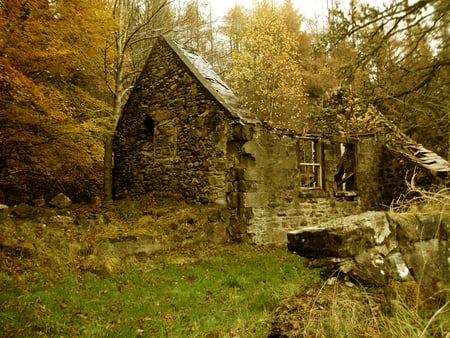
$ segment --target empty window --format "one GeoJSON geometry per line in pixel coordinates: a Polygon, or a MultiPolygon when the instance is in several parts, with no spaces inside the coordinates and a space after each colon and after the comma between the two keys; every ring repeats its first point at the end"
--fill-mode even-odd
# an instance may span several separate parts
{"type": "Polygon", "coordinates": [[[318,138],[308,138],[306,139],[298,139],[298,166],[300,178],[300,183],[302,188],[307,189],[322,189],[322,176],[321,159],[318,138]]]}
{"type": "Polygon", "coordinates": [[[337,195],[342,194],[347,195],[343,192],[352,192],[356,190],[355,177],[355,169],[356,165],[355,154],[355,144],[349,143],[339,143],[339,161],[337,167],[337,172],[334,176],[337,187],[337,195]]]}

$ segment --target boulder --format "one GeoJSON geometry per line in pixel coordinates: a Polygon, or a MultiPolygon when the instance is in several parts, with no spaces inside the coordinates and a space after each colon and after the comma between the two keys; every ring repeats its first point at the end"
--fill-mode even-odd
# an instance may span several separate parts
{"type": "Polygon", "coordinates": [[[349,275],[363,283],[375,286],[383,286],[393,280],[398,281],[408,281],[413,280],[431,289],[440,288],[449,281],[448,262],[448,231],[450,219],[438,213],[434,214],[388,214],[384,212],[368,212],[359,215],[346,217],[324,223],[320,225],[306,227],[287,233],[288,249],[302,256],[315,259],[311,265],[317,266],[321,264],[329,266],[335,266],[342,272],[349,275]]]}
{"type": "Polygon", "coordinates": [[[45,199],[44,197],[40,197],[38,198],[37,198],[33,200],[33,204],[35,207],[39,207],[41,208],[45,207],[46,203],[45,199]]]}
{"type": "Polygon", "coordinates": [[[12,209],[13,214],[20,218],[27,219],[35,219],[38,213],[38,209],[25,203],[21,203],[15,206],[14,205],[13,211],[12,209]]]}
{"type": "Polygon", "coordinates": [[[405,261],[411,272],[415,280],[420,284],[429,286],[434,289],[437,290],[448,281],[449,268],[448,263],[448,243],[449,242],[437,239],[433,239],[428,241],[422,241],[414,243],[414,246],[405,251],[404,255],[405,261]]]}
{"type": "Polygon", "coordinates": [[[311,258],[330,257],[338,257],[342,258],[355,256],[376,245],[383,244],[389,236],[391,232],[388,220],[384,212],[369,212],[363,214],[345,217],[327,222],[320,225],[303,227],[297,230],[288,233],[288,249],[302,256],[311,258]]]}
{"type": "Polygon", "coordinates": [[[7,205],[1,204],[0,205],[0,215],[8,215],[9,211],[9,207],[7,205]]]}
{"type": "Polygon", "coordinates": [[[49,201],[49,205],[56,207],[60,209],[64,209],[70,207],[72,203],[71,199],[62,193],[60,193],[49,201]]]}
{"type": "Polygon", "coordinates": [[[391,221],[398,231],[398,236],[404,239],[412,241],[419,241],[428,240],[445,236],[446,230],[440,214],[410,214],[412,213],[396,214],[392,213],[390,216],[391,221]]]}

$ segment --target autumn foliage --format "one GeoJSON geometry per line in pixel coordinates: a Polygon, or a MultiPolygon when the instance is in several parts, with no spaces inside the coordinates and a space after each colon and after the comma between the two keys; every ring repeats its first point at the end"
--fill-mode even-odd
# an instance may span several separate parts
{"type": "Polygon", "coordinates": [[[102,80],[101,55],[102,25],[104,14],[90,1],[66,1],[62,7],[58,2],[9,0],[2,2],[0,16],[6,19],[1,21],[0,54],[0,203],[14,203],[43,196],[49,197],[59,191],[65,192],[76,200],[88,200],[98,192],[101,186],[102,144],[102,133],[105,127],[111,128],[107,95],[99,86],[102,80]]]}
{"type": "Polygon", "coordinates": [[[103,177],[103,150],[105,135],[110,134],[152,44],[152,40],[160,34],[168,34],[178,42],[198,48],[217,69],[244,104],[264,121],[276,127],[293,129],[305,133],[355,132],[371,130],[371,117],[364,111],[359,120],[339,113],[352,108],[326,106],[326,92],[339,86],[351,87],[361,107],[373,107],[394,122],[409,136],[444,156],[448,156],[450,133],[448,113],[449,100],[449,2],[442,0],[407,1],[397,0],[377,9],[365,3],[354,1],[348,10],[340,8],[338,2],[331,2],[328,14],[316,22],[304,19],[290,0],[279,1],[255,0],[250,9],[237,5],[224,16],[222,23],[214,22],[203,1],[187,1],[177,7],[170,0],[124,0],[113,2],[105,0],[1,0],[0,5],[0,203],[13,203],[64,192],[74,199],[87,200],[101,193],[103,177]]]}

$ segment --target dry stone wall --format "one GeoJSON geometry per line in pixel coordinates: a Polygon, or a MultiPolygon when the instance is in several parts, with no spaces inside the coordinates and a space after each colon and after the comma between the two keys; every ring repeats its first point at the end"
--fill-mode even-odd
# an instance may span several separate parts
{"type": "Polygon", "coordinates": [[[115,197],[120,198],[130,195],[136,195],[149,191],[180,191],[186,198],[204,203],[211,202],[225,205],[226,174],[230,164],[227,155],[227,141],[234,122],[227,115],[225,111],[199,83],[170,49],[155,46],[152,55],[142,73],[120,119],[114,141],[115,165],[114,169],[115,197]]]}

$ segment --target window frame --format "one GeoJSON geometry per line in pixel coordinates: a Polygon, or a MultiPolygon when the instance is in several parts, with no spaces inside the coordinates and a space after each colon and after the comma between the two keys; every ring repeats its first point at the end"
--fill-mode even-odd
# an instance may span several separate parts
{"type": "MultiPolygon", "coordinates": [[[[319,137],[309,136],[304,137],[299,137],[297,141],[297,169],[299,170],[299,174],[302,175],[310,173],[313,173],[314,177],[313,183],[314,181],[315,186],[302,185],[301,188],[302,191],[322,191],[324,188],[323,161],[321,140],[319,137]],[[306,150],[302,150],[301,143],[305,143],[309,141],[311,144],[311,151],[309,155],[306,150]],[[310,161],[307,161],[308,154],[310,158],[310,161]],[[311,170],[307,168],[312,168],[312,172],[311,170]]],[[[305,149],[305,146],[302,147],[305,149]]]]}

